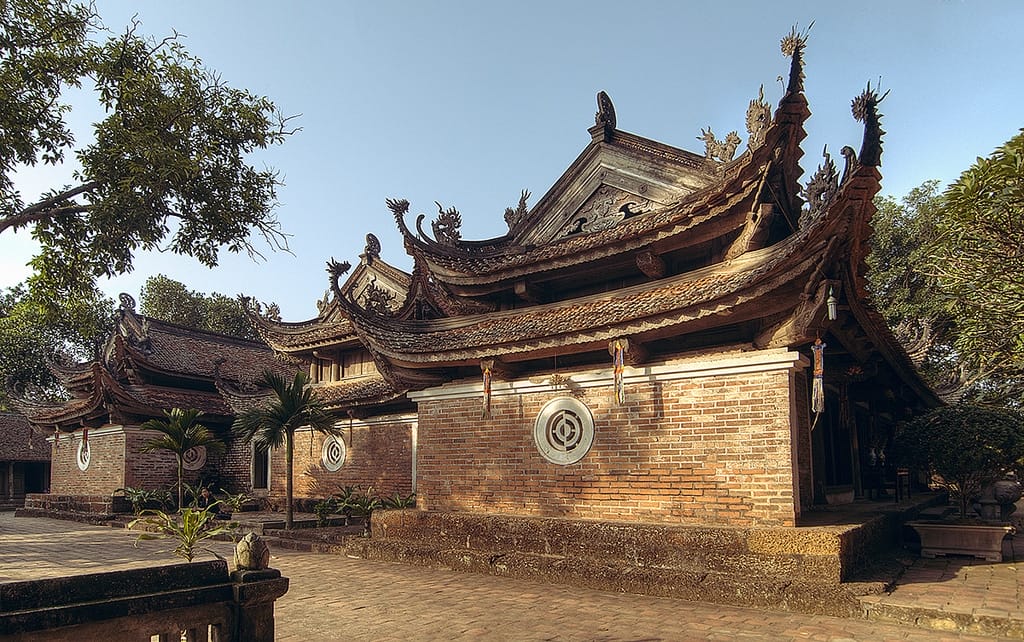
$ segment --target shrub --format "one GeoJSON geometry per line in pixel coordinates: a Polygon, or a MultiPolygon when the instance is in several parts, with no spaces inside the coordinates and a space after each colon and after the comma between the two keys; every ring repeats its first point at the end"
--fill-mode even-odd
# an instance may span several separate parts
{"type": "Polygon", "coordinates": [[[1012,410],[965,404],[938,408],[898,427],[892,455],[900,463],[930,470],[950,493],[951,498],[959,503],[961,518],[966,517],[968,504],[986,487],[1001,478],[1007,471],[1016,467],[1024,455],[1024,416],[1012,410]]]}

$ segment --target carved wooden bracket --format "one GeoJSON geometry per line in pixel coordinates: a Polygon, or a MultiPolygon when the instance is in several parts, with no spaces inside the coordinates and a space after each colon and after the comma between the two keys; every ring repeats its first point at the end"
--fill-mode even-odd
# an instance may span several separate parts
{"type": "Polygon", "coordinates": [[[635,258],[637,266],[648,278],[656,279],[664,277],[667,271],[666,264],[662,258],[650,250],[645,250],[638,253],[635,258]]]}
{"type": "Polygon", "coordinates": [[[724,257],[727,260],[732,259],[746,252],[762,248],[766,245],[770,224],[773,219],[773,206],[769,203],[761,203],[759,207],[748,213],[744,227],[740,234],[727,250],[724,257]]]}
{"type": "Polygon", "coordinates": [[[791,346],[809,341],[824,331],[829,323],[827,317],[827,299],[830,288],[839,288],[840,282],[832,280],[821,280],[813,296],[802,296],[799,304],[783,319],[760,332],[754,339],[753,344],[759,349],[791,346]]]}
{"type": "Polygon", "coordinates": [[[544,296],[542,290],[525,280],[519,280],[514,283],[514,292],[517,297],[522,300],[532,304],[540,304],[544,302],[544,296]]]}
{"type": "Polygon", "coordinates": [[[490,368],[493,380],[503,380],[507,381],[515,378],[518,370],[514,365],[503,361],[497,357],[492,357],[480,361],[481,372],[486,367],[490,368]]]}

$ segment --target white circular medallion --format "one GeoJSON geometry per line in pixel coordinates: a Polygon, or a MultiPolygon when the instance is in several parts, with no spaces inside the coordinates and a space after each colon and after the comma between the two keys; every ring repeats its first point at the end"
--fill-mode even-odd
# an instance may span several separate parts
{"type": "Polygon", "coordinates": [[[337,472],[343,465],[347,455],[347,450],[344,442],[339,436],[329,436],[325,441],[322,448],[321,460],[325,469],[331,472],[337,472]]]}
{"type": "Polygon", "coordinates": [[[200,445],[192,448],[185,452],[182,457],[182,465],[185,470],[193,471],[200,470],[205,464],[207,460],[207,450],[205,446],[200,445]]]}
{"type": "Polygon", "coordinates": [[[535,423],[534,436],[536,445],[541,455],[550,462],[561,465],[568,465],[580,461],[587,453],[593,444],[594,436],[594,423],[592,414],[587,406],[577,399],[570,397],[559,397],[550,401],[542,408],[535,423]]]}
{"type": "Polygon", "coordinates": [[[91,453],[89,444],[86,440],[81,440],[78,445],[76,461],[78,468],[82,471],[86,471],[90,465],[91,453]]]}

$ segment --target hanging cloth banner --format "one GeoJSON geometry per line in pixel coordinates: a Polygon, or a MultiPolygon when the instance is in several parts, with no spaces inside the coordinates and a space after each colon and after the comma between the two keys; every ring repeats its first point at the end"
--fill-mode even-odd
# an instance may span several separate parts
{"type": "Polygon", "coordinates": [[[482,418],[490,418],[491,414],[492,369],[494,362],[493,360],[485,360],[480,363],[482,373],[483,393],[482,418]]]}
{"type": "Polygon", "coordinates": [[[87,446],[88,444],[88,428],[83,428],[82,435],[82,441],[83,445],[87,446]]]}
{"type": "Polygon", "coordinates": [[[813,377],[811,407],[812,411],[818,414],[823,413],[825,406],[823,379],[823,354],[827,344],[823,343],[819,336],[812,347],[813,355],[813,377]]]}
{"type": "Polygon", "coordinates": [[[624,372],[625,354],[629,348],[629,343],[627,339],[618,339],[609,343],[609,352],[613,358],[614,387],[616,403],[619,405],[625,405],[624,372]]]}
{"type": "Polygon", "coordinates": [[[60,443],[60,433],[59,428],[55,427],[54,436],[54,448],[55,452],[59,453],[60,443]]]}

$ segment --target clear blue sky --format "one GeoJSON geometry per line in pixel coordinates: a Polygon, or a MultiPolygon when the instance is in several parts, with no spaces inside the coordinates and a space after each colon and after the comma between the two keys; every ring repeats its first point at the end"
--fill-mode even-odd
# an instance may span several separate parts
{"type": "MultiPolygon", "coordinates": [[[[265,263],[225,254],[220,267],[209,271],[190,258],[164,254],[138,256],[134,272],[101,285],[111,296],[123,290],[137,296],[146,277],[161,272],[205,293],[244,294],[279,303],[286,321],[315,317],[315,303],[328,286],[324,263],[331,257],[356,261],[369,231],[381,239],[384,259],[405,269],[412,268],[384,199],[408,198],[412,213],[436,214],[435,199],[462,212],[464,239],[482,239],[504,234],[503,208],[515,205],[522,188],[532,190],[534,204],[589,141],[598,90],[610,93],[621,129],[701,153],[700,128],[711,126],[720,138],[735,128],[745,139],[744,113],[762,83],[773,106],[780,97],[789,62],[779,52],[779,41],[795,23],[802,29],[814,20],[806,53],[806,91],[812,112],[803,165],[807,178],[818,165],[824,144],[835,154],[845,143],[859,149],[862,127],[851,118],[850,101],[870,81],[892,91],[881,107],[886,134],[882,168],[884,192],[898,197],[929,178],[951,182],[976,159],[1011,138],[1023,125],[1024,1],[938,1],[786,2],[530,0],[497,3],[473,1],[271,2],[262,0],[157,2],[96,1],[106,26],[118,32],[137,13],[144,32],[164,37],[174,29],[186,36],[185,45],[228,82],[270,97],[303,128],[282,147],[261,154],[257,160],[279,169],[284,180],[278,213],[295,255],[268,252],[265,263]]],[[[27,233],[0,235],[0,288],[24,279],[32,247],[27,233]]],[[[65,179],[53,172],[31,172],[18,180],[26,197],[65,179]]],[[[96,112],[90,107],[75,115],[84,141],[96,112]]]]}

